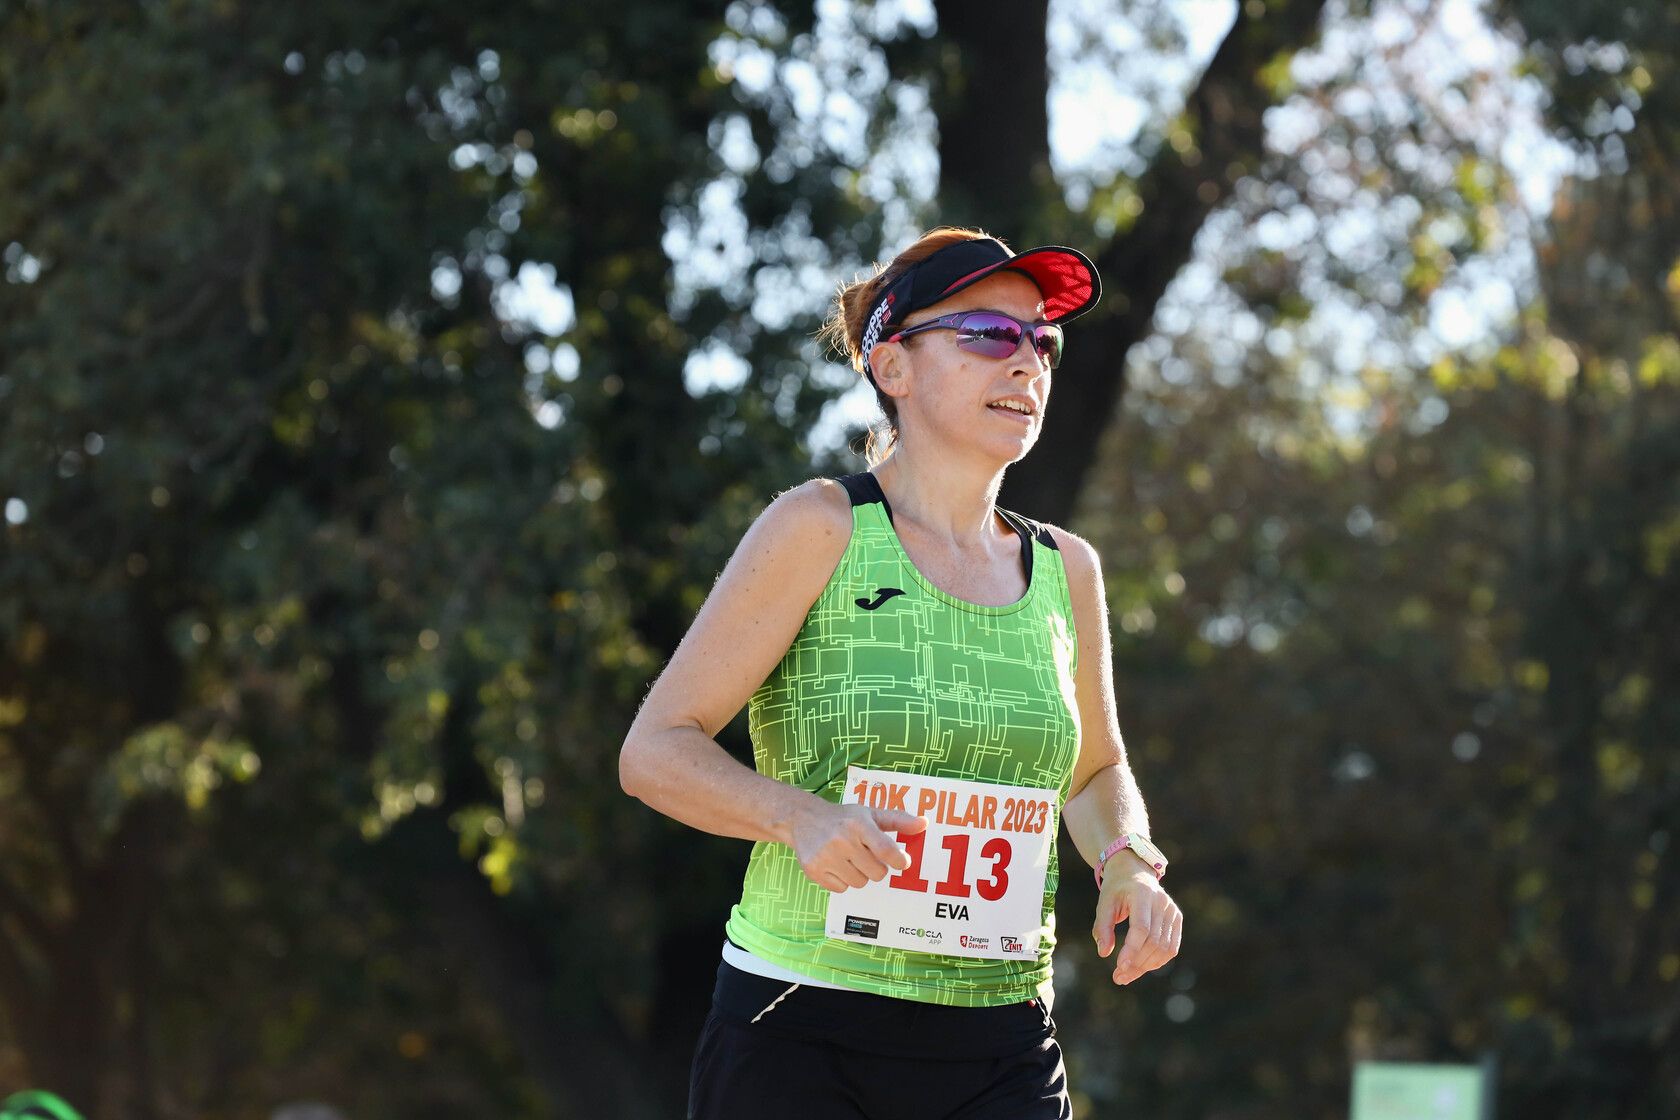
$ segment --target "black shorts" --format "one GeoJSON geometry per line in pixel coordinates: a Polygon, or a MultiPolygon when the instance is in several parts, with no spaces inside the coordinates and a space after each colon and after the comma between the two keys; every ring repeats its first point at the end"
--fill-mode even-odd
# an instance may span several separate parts
{"type": "Polygon", "coordinates": [[[852,991],[790,984],[745,972],[721,962],[711,1011],[703,1027],[691,1070],[688,1120],[1066,1120],[1071,1116],[1062,1056],[1049,1010],[1037,999],[989,1008],[948,1007],[852,991]]]}

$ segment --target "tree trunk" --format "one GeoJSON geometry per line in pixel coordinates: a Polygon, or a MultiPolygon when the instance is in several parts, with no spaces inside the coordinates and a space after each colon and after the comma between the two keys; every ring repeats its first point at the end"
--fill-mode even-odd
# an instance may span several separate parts
{"type": "Polygon", "coordinates": [[[941,0],[936,5],[941,38],[950,45],[942,65],[940,92],[935,104],[939,121],[940,221],[947,224],[980,226],[1013,242],[1033,225],[1054,186],[1050,173],[1048,127],[1047,0],[973,0],[963,3],[941,0]]]}
{"type": "MultiPolygon", "coordinates": [[[[1258,166],[1263,152],[1263,112],[1278,100],[1258,75],[1281,52],[1296,51],[1316,38],[1324,0],[1296,0],[1253,19],[1242,4],[1233,25],[1185,106],[1185,124],[1196,143],[1182,153],[1166,144],[1137,186],[1144,207],[1135,224],[1095,256],[1106,292],[1097,309],[1071,327],[1071,347],[1046,415],[1043,436],[1032,454],[1009,471],[1002,503],[1035,517],[1061,523],[1069,519],[1123,391],[1125,359],[1133,344],[1147,336],[1160,296],[1190,256],[1193,239],[1207,217],[1242,176],[1258,166]]],[[[958,197],[1011,198],[1017,161],[994,161],[996,167],[958,165],[943,169],[944,175],[971,173],[976,178],[950,184],[958,197]]],[[[971,99],[996,88],[990,74],[984,84],[964,87],[971,99]]],[[[1047,118],[1038,124],[1039,133],[1047,134],[1047,118]]]]}
{"type": "Polygon", "coordinates": [[[583,1019],[559,1012],[554,995],[558,972],[547,942],[500,897],[472,864],[459,858],[459,839],[449,826],[446,811],[438,808],[414,812],[389,834],[386,846],[401,874],[412,879],[428,924],[498,1010],[527,1071],[549,1102],[548,1115],[559,1117],[652,1117],[660,1114],[646,1053],[604,1012],[583,1019]]]}

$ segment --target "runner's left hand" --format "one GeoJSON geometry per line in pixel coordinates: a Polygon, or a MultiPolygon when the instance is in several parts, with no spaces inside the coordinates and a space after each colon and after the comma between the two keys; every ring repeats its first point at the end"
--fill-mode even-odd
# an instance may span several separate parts
{"type": "Polygon", "coordinates": [[[1160,885],[1155,873],[1129,852],[1122,852],[1110,861],[1099,895],[1093,932],[1099,956],[1108,957],[1115,947],[1115,928],[1122,921],[1129,921],[1129,929],[1116,961],[1113,979],[1116,984],[1125,985],[1171,960],[1179,952],[1182,930],[1182,911],[1160,885]],[[1140,865],[1135,870],[1124,874],[1118,864],[1121,857],[1129,857],[1140,865]]]}

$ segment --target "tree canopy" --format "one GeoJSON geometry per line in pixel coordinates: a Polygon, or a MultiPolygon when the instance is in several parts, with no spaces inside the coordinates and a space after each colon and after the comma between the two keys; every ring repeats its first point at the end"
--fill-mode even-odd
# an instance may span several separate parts
{"type": "MultiPolygon", "coordinates": [[[[347,1116],[668,1116],[676,1107],[746,848],[661,820],[619,791],[615,755],[636,705],[745,527],[774,493],[814,474],[855,470],[857,378],[813,341],[834,286],[937,221],[1087,248],[1103,270],[1105,301],[1074,328],[1041,445],[1008,476],[1004,504],[1088,535],[1104,557],[1125,737],[1188,920],[1182,956],[1140,984],[1112,991],[1078,936],[1057,953],[1058,1017],[1081,1115],[1343,1116],[1353,1060],[1498,1061],[1501,1112],[1527,1117],[1666,1118],[1680,1098],[1680,883],[1671,842],[1680,828],[1680,620],[1680,271],[1673,3],[1252,1],[1231,5],[780,3],[523,4],[499,13],[424,0],[315,9],[206,0],[111,5],[20,0],[0,10],[0,1087],[51,1087],[91,1116],[267,1116],[286,1101],[322,1100],[347,1116]]],[[[1070,875],[1060,898],[1065,928],[1078,930],[1091,888],[1070,875]]],[[[745,757],[744,720],[721,737],[745,757]]]]}

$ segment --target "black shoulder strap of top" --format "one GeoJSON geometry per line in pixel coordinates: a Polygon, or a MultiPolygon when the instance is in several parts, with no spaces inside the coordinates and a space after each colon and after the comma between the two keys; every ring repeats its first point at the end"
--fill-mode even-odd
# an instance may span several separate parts
{"type": "Polygon", "coordinates": [[[1035,536],[1034,527],[1025,518],[997,506],[997,511],[1020,536],[1022,559],[1025,577],[1030,587],[1033,573],[1033,557],[1032,542],[1035,536]]]}
{"type": "Polygon", "coordinates": [[[1049,548],[1059,550],[1055,539],[1046,526],[1024,516],[999,508],[998,512],[1028,539],[1036,539],[1049,548]]]}
{"type": "Polygon", "coordinates": [[[881,503],[889,520],[892,521],[892,511],[876,476],[871,472],[863,472],[836,478],[847,490],[853,506],[863,505],[875,502],[881,503]]]}

